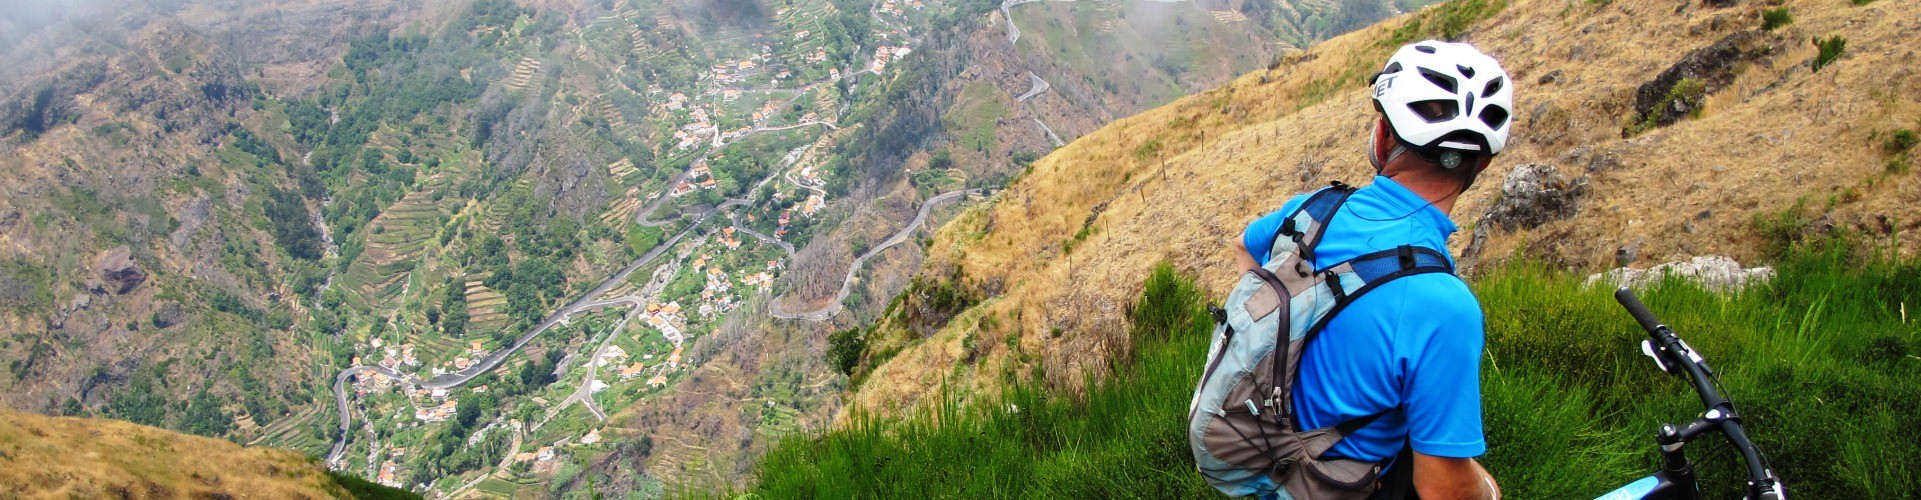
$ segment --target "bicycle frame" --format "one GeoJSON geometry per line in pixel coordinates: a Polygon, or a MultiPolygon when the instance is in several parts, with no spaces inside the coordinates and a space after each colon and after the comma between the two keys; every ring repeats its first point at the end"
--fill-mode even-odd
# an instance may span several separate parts
{"type": "Polygon", "coordinates": [[[1607,500],[1648,499],[1700,499],[1696,474],[1684,453],[1685,446],[1702,435],[1712,432],[1721,433],[1742,457],[1747,467],[1746,498],[1760,500],[1786,500],[1785,486],[1767,465],[1765,459],[1748,438],[1734,405],[1717,391],[1711,378],[1713,372],[1704,359],[1650,312],[1627,287],[1615,291],[1615,298],[1652,337],[1642,342],[1642,352],[1653,358],[1662,370],[1672,375],[1684,377],[1699,396],[1705,408],[1701,416],[1682,426],[1663,424],[1654,437],[1663,459],[1660,468],[1654,475],[1636,481],[1598,498],[1607,500]]]}

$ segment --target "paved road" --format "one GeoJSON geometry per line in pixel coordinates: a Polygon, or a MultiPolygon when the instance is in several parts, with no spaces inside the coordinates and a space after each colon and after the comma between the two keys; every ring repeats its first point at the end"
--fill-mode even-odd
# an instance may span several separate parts
{"type": "Polygon", "coordinates": [[[592,387],[597,377],[600,356],[610,342],[624,331],[626,325],[644,309],[644,302],[642,298],[633,296],[626,296],[606,301],[599,302],[594,305],[612,305],[624,303],[631,306],[630,311],[607,332],[603,340],[591,351],[586,363],[586,372],[577,390],[553,408],[557,410],[577,401],[582,402],[597,419],[605,422],[607,415],[592,398],[592,387]]]}
{"type": "Polygon", "coordinates": [[[1066,144],[1053,130],[1038,118],[1034,118],[1033,121],[1042,131],[1047,138],[1057,147],[1064,147],[1066,144]]]}
{"type": "Polygon", "coordinates": [[[1016,98],[1017,102],[1022,102],[1039,94],[1049,89],[1050,85],[1031,71],[1027,73],[1030,78],[1031,89],[1016,98]]]}
{"type": "Polygon", "coordinates": [[[776,303],[769,303],[769,315],[781,319],[801,319],[813,321],[823,321],[842,311],[842,303],[851,292],[856,275],[868,259],[891,247],[907,240],[925,221],[937,204],[960,198],[967,195],[980,193],[979,189],[968,189],[940,194],[923,202],[917,216],[903,229],[853,261],[833,302],[820,308],[807,311],[787,311],[776,303]]]}

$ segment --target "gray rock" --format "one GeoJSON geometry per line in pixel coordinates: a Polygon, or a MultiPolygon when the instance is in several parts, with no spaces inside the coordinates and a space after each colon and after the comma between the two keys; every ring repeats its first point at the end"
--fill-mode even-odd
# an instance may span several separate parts
{"type": "Polygon", "coordinates": [[[1562,69],[1555,69],[1543,75],[1537,80],[1537,84],[1542,85],[1547,85],[1557,83],[1563,74],[1562,69]]]}
{"type": "Polygon", "coordinates": [[[1713,291],[1726,292],[1737,291],[1770,281],[1775,275],[1775,271],[1768,267],[1745,268],[1729,257],[1714,255],[1696,256],[1688,261],[1666,263],[1646,270],[1624,267],[1589,276],[1583,283],[1587,286],[1605,285],[1611,287],[1624,286],[1632,288],[1644,288],[1670,277],[1693,282],[1713,291]]]}
{"type": "Polygon", "coordinates": [[[1578,177],[1566,175],[1554,166],[1546,164],[1524,164],[1511,169],[1502,182],[1499,197],[1483,216],[1483,223],[1497,225],[1504,230],[1531,229],[1551,221],[1568,218],[1579,211],[1580,202],[1589,192],[1589,182],[1585,176],[1578,177]]]}
{"type": "Polygon", "coordinates": [[[183,308],[179,303],[173,302],[166,302],[158,306],[155,310],[152,316],[152,320],[155,326],[159,328],[165,329],[181,323],[184,319],[184,312],[183,308]]]}
{"type": "Polygon", "coordinates": [[[117,294],[125,294],[144,282],[148,275],[132,259],[130,248],[123,245],[107,251],[98,260],[97,268],[108,289],[117,294]]]}

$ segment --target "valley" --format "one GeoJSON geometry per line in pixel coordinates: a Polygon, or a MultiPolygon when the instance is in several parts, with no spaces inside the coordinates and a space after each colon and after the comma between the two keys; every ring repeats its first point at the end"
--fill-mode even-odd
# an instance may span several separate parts
{"type": "Polygon", "coordinates": [[[832,425],[846,382],[822,360],[828,334],[873,321],[907,284],[937,226],[1024,174],[1036,159],[1111,120],[1216,84],[1335,32],[1323,19],[1349,16],[1346,5],[1176,2],[783,1],[364,2],[350,6],[295,0],[150,5],[101,0],[10,14],[0,89],[0,191],[0,356],[10,362],[0,393],[6,407],[66,415],[108,417],[301,452],[378,483],[431,494],[653,494],[668,488],[738,485],[757,454],[775,438],[832,425]],[[1205,51],[1224,42],[1247,50],[1205,51]]]}

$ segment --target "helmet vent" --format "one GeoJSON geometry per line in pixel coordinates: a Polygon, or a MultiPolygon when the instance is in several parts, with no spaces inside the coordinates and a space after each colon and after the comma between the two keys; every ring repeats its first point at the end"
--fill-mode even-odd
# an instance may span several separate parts
{"type": "Polygon", "coordinates": [[[1415,45],[1415,50],[1428,54],[1434,54],[1438,51],[1433,46],[1422,44],[1424,45],[1415,45]]]}
{"type": "Polygon", "coordinates": [[[1509,117],[1509,113],[1504,109],[1498,106],[1490,106],[1480,113],[1480,119],[1492,129],[1500,129],[1507,121],[1509,117]]]}
{"type": "Polygon", "coordinates": [[[1500,77],[1496,77],[1489,82],[1484,88],[1482,95],[1483,98],[1490,98],[1503,87],[1504,79],[1500,77]]]}
{"type": "Polygon", "coordinates": [[[1476,72],[1474,68],[1464,65],[1457,65],[1457,69],[1464,77],[1469,78],[1473,78],[1476,72]]]}
{"type": "Polygon", "coordinates": [[[1420,74],[1429,81],[1449,93],[1456,93],[1458,89],[1457,82],[1455,78],[1424,68],[1420,68],[1420,74]]]}
{"type": "Polygon", "coordinates": [[[1397,61],[1390,64],[1383,70],[1382,74],[1392,74],[1400,72],[1403,68],[1402,64],[1397,61]]]}
{"type": "Polygon", "coordinates": [[[1454,100],[1429,100],[1409,103],[1409,108],[1417,115],[1429,123],[1440,123],[1452,120],[1460,115],[1460,105],[1454,100]]]}

